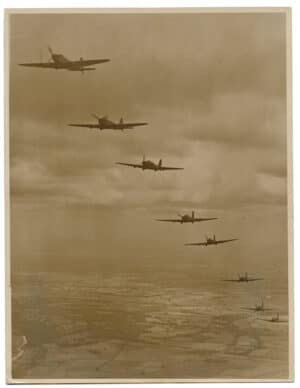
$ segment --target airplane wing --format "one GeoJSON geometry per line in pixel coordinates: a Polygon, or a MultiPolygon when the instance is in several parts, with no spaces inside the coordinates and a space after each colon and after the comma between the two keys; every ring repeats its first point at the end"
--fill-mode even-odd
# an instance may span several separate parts
{"type": "Polygon", "coordinates": [[[123,128],[124,129],[134,129],[135,127],[148,125],[148,123],[146,122],[138,122],[136,123],[124,123],[119,126],[123,128]]]}
{"type": "Polygon", "coordinates": [[[194,218],[193,222],[194,220],[194,222],[198,222],[212,220],[219,219],[217,218],[194,218]]]}
{"type": "Polygon", "coordinates": [[[71,67],[75,66],[76,67],[82,67],[87,66],[104,63],[110,61],[110,59],[98,59],[86,60],[82,59],[82,60],[75,61],[71,61],[68,63],[70,66],[71,67]]]}
{"type": "Polygon", "coordinates": [[[201,243],[187,243],[183,245],[190,246],[204,246],[208,244],[204,243],[200,242],[201,243]]]}
{"type": "Polygon", "coordinates": [[[241,280],[237,279],[224,279],[221,281],[232,282],[241,282],[241,280]]]}
{"type": "Polygon", "coordinates": [[[163,171],[170,170],[182,170],[185,168],[170,167],[166,167],[162,166],[158,169],[163,171]]]}
{"type": "Polygon", "coordinates": [[[262,278],[248,278],[248,280],[246,281],[251,282],[249,281],[254,281],[265,280],[262,278]]]}
{"type": "Polygon", "coordinates": [[[262,310],[257,310],[257,309],[253,307],[253,308],[242,307],[242,309],[252,311],[262,312],[266,311],[270,311],[273,309],[269,308],[265,308],[262,310]]]}
{"type": "Polygon", "coordinates": [[[92,128],[90,129],[98,128],[99,130],[99,124],[68,124],[68,126],[77,127],[92,128]]]}
{"type": "Polygon", "coordinates": [[[126,163],[116,162],[116,164],[127,166],[137,168],[142,168],[144,167],[140,164],[134,164],[126,163]]]}
{"type": "Polygon", "coordinates": [[[21,66],[30,67],[47,68],[54,68],[54,69],[58,67],[56,63],[52,62],[45,62],[43,63],[23,63],[18,65],[21,66]]]}
{"type": "Polygon", "coordinates": [[[229,242],[239,240],[237,239],[228,239],[226,240],[217,240],[216,243],[219,244],[229,242]]]}
{"type": "Polygon", "coordinates": [[[181,220],[177,219],[156,219],[156,221],[169,222],[180,222],[178,223],[183,222],[181,220]]]}

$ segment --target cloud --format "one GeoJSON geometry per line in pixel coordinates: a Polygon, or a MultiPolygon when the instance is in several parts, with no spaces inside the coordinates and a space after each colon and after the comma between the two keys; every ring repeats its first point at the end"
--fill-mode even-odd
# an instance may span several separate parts
{"type": "Polygon", "coordinates": [[[285,202],[284,190],[277,188],[285,185],[286,165],[286,114],[285,16],[279,13],[263,14],[114,15],[31,15],[13,16],[11,28],[10,130],[10,153],[12,198],[21,201],[31,201],[93,204],[110,208],[134,207],[147,208],[156,211],[179,208],[231,208],[269,204],[280,205],[285,202]],[[47,44],[73,58],[101,56],[111,58],[111,62],[98,67],[97,71],[84,74],[23,68],[16,65],[21,62],[35,61],[40,49],[47,44]],[[148,121],[149,126],[123,133],[101,132],[67,126],[71,122],[94,122],[91,113],[106,114],[117,121],[121,115],[127,120],[148,121]],[[139,163],[144,155],[156,161],[162,158],[165,165],[183,166],[185,170],[179,173],[155,174],[128,169],[114,165],[116,161],[139,163]],[[274,182],[269,176],[279,177],[274,182]]]}
{"type": "Polygon", "coordinates": [[[23,268],[46,271],[100,271],[143,272],[143,278],[164,268],[170,274],[197,278],[205,260],[209,264],[207,268],[214,280],[231,268],[272,273],[273,268],[280,268],[280,274],[287,270],[286,68],[285,13],[182,14],[104,15],[17,15],[12,17],[10,47],[10,165],[12,262],[17,271],[23,268]],[[71,59],[103,57],[110,58],[111,62],[98,66],[96,71],[83,74],[73,72],[32,69],[17,66],[20,62],[48,60],[47,45],[71,59]],[[68,127],[69,122],[95,122],[91,112],[118,121],[122,115],[126,121],[147,121],[150,125],[122,133],[68,127]],[[117,161],[138,163],[144,156],[155,161],[162,159],[164,165],[185,167],[182,171],[162,173],[138,170],[116,165],[117,161]],[[240,240],[216,250],[187,250],[183,243],[203,240],[205,234],[225,238],[235,237],[240,240]],[[198,216],[218,217],[218,220],[192,225],[172,225],[156,222],[156,218],[171,217],[194,210],[198,216]]]}
{"type": "Polygon", "coordinates": [[[267,99],[263,96],[254,94],[244,93],[216,95],[210,109],[206,114],[200,115],[194,122],[187,131],[188,137],[192,140],[207,141],[225,144],[229,146],[241,147],[276,148],[283,149],[286,141],[286,118],[284,100],[275,98],[271,99],[267,99]]]}
{"type": "Polygon", "coordinates": [[[89,117],[89,113],[96,112],[117,116],[138,115],[140,109],[168,109],[172,112],[190,106],[197,107],[199,114],[209,108],[211,98],[220,94],[248,93],[262,95],[267,99],[271,97],[285,97],[286,92],[285,35],[285,15],[277,14],[243,14],[153,15],[98,15],[97,17],[86,15],[67,15],[63,18],[55,15],[44,15],[42,25],[40,15],[14,16],[12,24],[12,34],[11,61],[12,65],[11,90],[13,100],[12,113],[14,117],[19,115],[56,123],[89,117]],[[35,60],[41,49],[50,39],[55,45],[56,50],[72,58],[80,56],[103,56],[111,58],[111,62],[98,67],[97,71],[82,75],[74,73],[18,68],[17,63],[35,60]],[[24,41],[22,34],[29,35],[30,39],[24,41]],[[70,41],[76,41],[76,45],[70,45],[70,41]],[[20,84],[24,92],[20,93],[20,84]]]}

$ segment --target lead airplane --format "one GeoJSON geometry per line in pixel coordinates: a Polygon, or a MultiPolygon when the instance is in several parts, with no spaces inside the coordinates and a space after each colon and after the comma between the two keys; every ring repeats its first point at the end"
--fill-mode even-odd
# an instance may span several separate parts
{"type": "Polygon", "coordinates": [[[249,277],[247,272],[246,271],[245,275],[239,275],[237,279],[225,279],[222,281],[233,282],[245,282],[256,281],[265,280],[262,278],[251,278],[249,277]]]}
{"type": "Polygon", "coordinates": [[[141,122],[125,123],[122,117],[118,123],[109,120],[107,116],[99,117],[97,115],[93,114],[91,115],[96,118],[99,122],[96,124],[69,124],[69,126],[76,127],[83,127],[87,128],[103,130],[106,129],[119,130],[123,131],[125,129],[132,129],[139,126],[143,126],[149,124],[146,122],[141,122]]]}
{"type": "Polygon", "coordinates": [[[178,217],[179,215],[180,219],[156,219],[156,221],[169,222],[182,223],[180,224],[187,223],[201,222],[203,221],[214,220],[218,218],[197,218],[195,217],[195,213],[196,212],[192,211],[192,215],[186,214],[182,215],[178,214],[178,217]]]}
{"type": "Polygon", "coordinates": [[[63,69],[71,71],[79,71],[81,72],[95,70],[97,69],[93,67],[87,67],[89,66],[103,63],[111,61],[108,59],[83,59],[82,57],[78,60],[74,61],[67,59],[63,54],[57,54],[52,51],[51,47],[48,48],[50,54],[50,58],[48,62],[30,63],[22,63],[18,65],[28,67],[34,67],[46,69],[57,69],[55,70],[63,69]]]}
{"type": "Polygon", "coordinates": [[[201,246],[216,245],[224,243],[238,240],[239,239],[234,239],[220,240],[216,240],[216,236],[214,234],[213,238],[208,238],[210,237],[205,236],[206,240],[205,242],[193,243],[188,243],[184,245],[191,246],[201,246]]]}
{"type": "Polygon", "coordinates": [[[149,160],[145,160],[145,156],[144,156],[141,164],[134,164],[128,163],[116,162],[116,164],[127,166],[135,168],[139,168],[143,170],[163,171],[172,170],[183,170],[183,168],[173,167],[168,167],[162,166],[162,159],[159,160],[158,164],[155,163],[149,160]]]}

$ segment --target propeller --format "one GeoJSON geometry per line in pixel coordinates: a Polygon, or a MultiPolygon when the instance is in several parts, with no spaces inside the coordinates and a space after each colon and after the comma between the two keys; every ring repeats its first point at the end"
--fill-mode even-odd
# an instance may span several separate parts
{"type": "Polygon", "coordinates": [[[48,50],[50,54],[50,57],[48,61],[49,62],[52,60],[54,52],[53,54],[53,51],[50,46],[48,46],[48,50]]]}
{"type": "Polygon", "coordinates": [[[107,116],[100,117],[95,114],[92,114],[90,115],[98,120],[102,120],[107,119],[107,116]]]}
{"type": "Polygon", "coordinates": [[[99,129],[102,129],[101,124],[101,120],[104,120],[108,117],[106,116],[100,117],[95,114],[91,114],[92,117],[96,118],[96,121],[97,119],[99,125],[99,129]]]}
{"type": "Polygon", "coordinates": [[[81,56],[80,59],[81,67],[80,65],[81,69],[81,74],[84,74],[83,60],[83,59],[81,56]]]}
{"type": "Polygon", "coordinates": [[[91,114],[91,116],[95,118],[99,121],[100,119],[100,117],[95,114],[91,114]]]}

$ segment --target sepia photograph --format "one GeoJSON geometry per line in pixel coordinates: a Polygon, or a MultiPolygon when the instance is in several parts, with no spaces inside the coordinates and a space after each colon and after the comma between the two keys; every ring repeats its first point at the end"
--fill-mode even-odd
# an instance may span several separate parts
{"type": "Polygon", "coordinates": [[[8,383],[195,382],[263,381],[288,382],[294,379],[293,243],[291,63],[291,8],[56,9],[9,9],[5,10],[6,156],[6,366],[8,383]]]}

